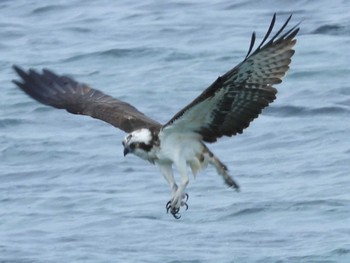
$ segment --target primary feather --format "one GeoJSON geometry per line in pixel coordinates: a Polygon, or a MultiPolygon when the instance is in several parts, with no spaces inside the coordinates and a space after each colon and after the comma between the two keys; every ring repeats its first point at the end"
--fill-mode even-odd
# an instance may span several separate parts
{"type": "Polygon", "coordinates": [[[87,115],[104,121],[126,132],[131,132],[137,129],[146,128],[159,129],[162,125],[148,117],[139,111],[133,106],[125,102],[107,95],[100,91],[89,87],[87,84],[80,83],[69,77],[57,75],[50,70],[44,69],[42,75],[33,70],[26,72],[17,66],[13,66],[14,70],[21,76],[23,83],[15,80],[13,82],[26,93],[33,98],[42,103],[60,109],[65,109],[69,112],[75,114],[87,115]]]}
{"type": "Polygon", "coordinates": [[[293,47],[297,41],[294,38],[300,29],[296,26],[284,33],[283,32],[291,17],[290,16],[277,33],[265,44],[275,25],[275,15],[274,15],[269,28],[261,44],[252,52],[255,41],[255,33],[253,33],[251,43],[247,55],[243,61],[218,79],[191,103],[181,110],[167,123],[162,128],[170,132],[175,129],[185,131],[191,131],[199,133],[206,142],[214,142],[219,138],[223,136],[230,136],[242,133],[244,129],[248,127],[251,121],[258,117],[262,110],[276,99],[277,90],[272,85],[281,83],[281,78],[286,74],[294,52],[293,47]]]}

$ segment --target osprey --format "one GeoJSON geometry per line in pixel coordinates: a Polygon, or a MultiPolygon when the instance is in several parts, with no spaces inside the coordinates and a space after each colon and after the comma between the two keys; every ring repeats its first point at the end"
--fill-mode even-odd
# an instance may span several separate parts
{"type": "Polygon", "coordinates": [[[298,24],[287,31],[286,27],[291,18],[291,15],[280,29],[268,40],[275,24],[276,14],[274,14],[268,30],[260,45],[253,51],[255,40],[255,33],[252,34],[249,50],[243,61],[223,75],[219,77],[195,99],[163,125],[148,117],[133,106],[121,100],[114,98],[75,80],[70,77],[58,75],[51,71],[46,69],[39,73],[31,69],[27,72],[14,65],[14,69],[23,81],[13,81],[17,86],[34,99],[44,104],[60,109],[64,109],[73,114],[87,115],[104,121],[128,133],[122,143],[124,147],[124,156],[131,153],[158,166],[170,187],[171,193],[171,199],[166,205],[166,210],[176,218],[181,218],[179,213],[181,206],[187,210],[188,195],[185,190],[189,182],[188,166],[194,175],[209,164],[215,167],[217,172],[229,187],[239,190],[239,186],[229,174],[227,167],[206,147],[205,142],[213,143],[222,136],[232,136],[242,132],[260,114],[262,110],[275,100],[277,91],[272,85],[281,83],[281,78],[286,74],[294,52],[293,47],[296,42],[295,37],[299,31],[298,24]],[[173,173],[173,165],[180,175],[180,181],[176,183],[173,173]]]}

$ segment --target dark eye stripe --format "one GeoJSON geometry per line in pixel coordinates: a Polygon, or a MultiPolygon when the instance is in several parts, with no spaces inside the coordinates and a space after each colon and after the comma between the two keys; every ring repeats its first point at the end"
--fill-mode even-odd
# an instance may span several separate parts
{"type": "Polygon", "coordinates": [[[135,143],[131,143],[129,146],[131,149],[135,149],[136,146],[135,143]]]}
{"type": "Polygon", "coordinates": [[[139,143],[138,147],[141,149],[142,149],[147,152],[149,152],[152,148],[153,146],[151,144],[139,143]]]}

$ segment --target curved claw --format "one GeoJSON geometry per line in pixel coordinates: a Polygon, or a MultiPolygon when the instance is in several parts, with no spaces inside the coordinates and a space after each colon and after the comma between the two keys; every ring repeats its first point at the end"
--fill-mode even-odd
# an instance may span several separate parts
{"type": "Polygon", "coordinates": [[[180,219],[181,217],[181,215],[180,214],[171,212],[171,213],[174,217],[176,219],[180,219]]]}
{"type": "MultiPolygon", "coordinates": [[[[172,209],[170,211],[171,213],[174,217],[176,219],[180,219],[181,217],[180,213],[179,215],[179,210],[181,209],[177,208],[174,208],[168,207],[172,209]]],[[[169,210],[170,209],[167,209],[167,213],[169,210]]]]}
{"type": "MultiPolygon", "coordinates": [[[[179,215],[180,208],[174,208],[171,206],[172,200],[168,201],[166,205],[166,210],[168,214],[169,212],[173,215],[175,219],[180,219],[181,217],[180,213],[179,215]]],[[[186,192],[183,197],[184,200],[181,202],[181,206],[185,206],[185,211],[187,211],[189,207],[186,202],[188,201],[189,197],[189,196],[186,192]]]]}
{"type": "Polygon", "coordinates": [[[185,206],[185,211],[189,210],[188,209],[188,207],[187,203],[182,204],[185,206]]]}
{"type": "Polygon", "coordinates": [[[171,208],[171,201],[169,201],[168,203],[167,201],[166,208],[167,213],[169,213],[169,211],[171,208]]]}
{"type": "MultiPolygon", "coordinates": [[[[180,219],[181,217],[181,215],[179,213],[180,208],[172,208],[171,205],[171,201],[168,201],[166,205],[166,210],[168,214],[170,209],[170,213],[174,216],[175,219],[180,219]]],[[[188,207],[186,203],[186,211],[188,207]]]]}
{"type": "MultiPolygon", "coordinates": [[[[185,203],[186,202],[187,202],[189,198],[189,196],[186,192],[184,196],[186,199],[185,203]]],[[[187,210],[187,209],[186,208],[186,210],[187,210]]]]}

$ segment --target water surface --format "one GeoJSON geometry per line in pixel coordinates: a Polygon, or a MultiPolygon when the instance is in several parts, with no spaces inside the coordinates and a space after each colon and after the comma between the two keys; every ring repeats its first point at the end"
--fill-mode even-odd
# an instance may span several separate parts
{"type": "Polygon", "coordinates": [[[63,0],[52,2],[17,0],[0,2],[0,53],[0,81],[2,92],[0,107],[0,262],[95,262],[224,262],[350,262],[350,139],[350,87],[349,83],[350,5],[347,1],[242,1],[126,1],[71,1],[63,0]],[[168,187],[157,168],[134,157],[123,158],[121,143],[124,133],[102,122],[82,116],[75,116],[37,103],[18,90],[10,81],[16,77],[10,66],[17,64],[25,68],[49,68],[61,74],[67,74],[106,93],[133,104],[150,116],[164,123],[217,78],[242,60],[247,52],[252,31],[256,31],[259,40],[264,36],[274,11],[278,13],[277,24],[281,26],[290,13],[294,13],[291,25],[302,21],[291,69],[279,88],[278,98],[243,134],[209,146],[226,164],[242,187],[240,194],[229,190],[211,167],[189,182],[189,208],[178,221],[164,212],[169,196],[168,187]]]}

